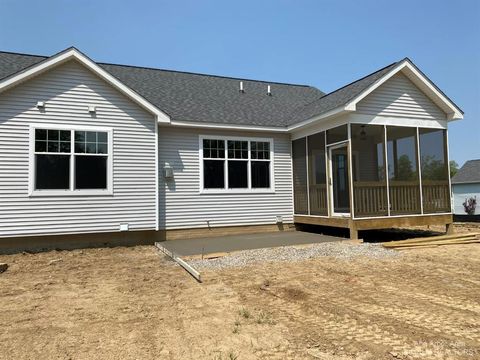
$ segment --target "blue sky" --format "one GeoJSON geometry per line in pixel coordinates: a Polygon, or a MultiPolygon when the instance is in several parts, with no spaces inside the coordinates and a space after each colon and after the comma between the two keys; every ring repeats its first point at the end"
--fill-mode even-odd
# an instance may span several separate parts
{"type": "Polygon", "coordinates": [[[379,0],[353,1],[284,1],[280,0],[264,1],[199,1],[118,1],[87,0],[41,1],[0,0],[0,50],[49,55],[74,45],[96,61],[129,64],[275,81],[308,84],[328,92],[393,62],[408,56],[445,92],[465,111],[465,119],[449,125],[450,157],[461,165],[468,159],[480,157],[480,0],[435,1],[425,0],[383,1],[379,0]]]}

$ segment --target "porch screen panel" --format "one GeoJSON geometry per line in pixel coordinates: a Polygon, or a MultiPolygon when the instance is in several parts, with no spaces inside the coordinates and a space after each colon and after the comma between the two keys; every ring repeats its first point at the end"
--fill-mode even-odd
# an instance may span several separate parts
{"type": "Polygon", "coordinates": [[[388,168],[391,215],[398,215],[417,214],[421,212],[420,199],[420,187],[417,158],[417,147],[416,128],[407,127],[387,126],[387,154],[388,168]]]}
{"type": "Polygon", "coordinates": [[[326,168],[325,153],[325,132],[322,132],[315,134],[308,137],[308,171],[310,203],[310,215],[328,215],[327,204],[326,168]]]}
{"type": "Polygon", "coordinates": [[[379,125],[369,125],[351,124],[352,158],[353,187],[354,199],[354,212],[356,217],[383,216],[388,215],[388,206],[384,141],[384,127],[379,125]]]}
{"type": "Polygon", "coordinates": [[[424,213],[450,212],[450,203],[451,205],[449,186],[449,179],[447,153],[446,130],[440,129],[427,129],[419,128],[420,161],[421,165],[422,190],[423,206],[424,213]]]}
{"type": "Polygon", "coordinates": [[[328,144],[332,144],[334,143],[348,140],[348,125],[343,125],[328,130],[326,131],[327,143],[328,144]]]}
{"type": "Polygon", "coordinates": [[[306,152],[306,138],[302,138],[297,140],[292,141],[293,173],[294,199],[294,210],[295,214],[308,214],[307,185],[307,175],[306,152]]]}

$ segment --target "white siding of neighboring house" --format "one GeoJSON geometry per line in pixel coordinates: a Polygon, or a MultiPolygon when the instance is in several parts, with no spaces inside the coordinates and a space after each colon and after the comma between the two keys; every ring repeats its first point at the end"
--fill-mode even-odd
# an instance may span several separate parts
{"type": "Polygon", "coordinates": [[[0,237],[15,236],[118,231],[120,223],[129,223],[131,230],[155,229],[156,219],[155,182],[156,178],[155,161],[155,118],[78,63],[71,61],[14,88],[0,94],[0,237]],[[113,196],[79,196],[29,197],[29,128],[31,124],[48,124],[113,127],[113,196]],[[46,101],[46,109],[43,114],[36,107],[37,101],[46,101]],[[97,107],[96,117],[92,117],[86,109],[89,104],[97,107]]]}
{"type": "Polygon", "coordinates": [[[466,215],[463,204],[465,200],[475,196],[477,200],[477,206],[476,210],[475,215],[480,215],[480,183],[472,183],[470,184],[452,184],[454,214],[459,215],[466,215]]]}
{"type": "Polygon", "coordinates": [[[362,114],[388,116],[397,116],[416,119],[425,119],[446,120],[446,114],[435,104],[403,74],[397,73],[357,104],[357,113],[362,114]]]}
{"type": "Polygon", "coordinates": [[[186,129],[159,127],[159,160],[160,170],[168,163],[174,170],[174,181],[166,181],[161,175],[160,180],[160,227],[170,229],[207,227],[207,219],[212,227],[264,224],[275,224],[277,215],[283,216],[283,221],[289,223],[293,222],[291,151],[290,139],[289,135],[275,135],[262,132],[256,133],[191,129],[186,129]],[[273,138],[274,146],[274,171],[275,193],[209,194],[200,194],[199,141],[199,135],[240,136],[248,136],[266,138],[273,138]]]}

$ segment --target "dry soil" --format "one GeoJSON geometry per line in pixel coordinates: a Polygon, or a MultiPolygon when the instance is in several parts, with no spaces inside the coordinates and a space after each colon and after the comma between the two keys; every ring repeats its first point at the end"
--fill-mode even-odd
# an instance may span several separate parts
{"type": "Polygon", "coordinates": [[[480,359],[480,243],[404,251],[401,258],[373,259],[359,257],[347,260],[325,257],[293,263],[274,263],[214,271],[204,273],[205,282],[199,285],[182,269],[149,246],[79,250],[0,256],[0,262],[7,262],[11,267],[0,275],[0,359],[369,359],[480,359]]]}

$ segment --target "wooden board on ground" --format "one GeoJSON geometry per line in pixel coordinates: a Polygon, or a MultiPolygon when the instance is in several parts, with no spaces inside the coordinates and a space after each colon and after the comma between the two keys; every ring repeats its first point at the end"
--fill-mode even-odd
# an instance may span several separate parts
{"type": "Polygon", "coordinates": [[[463,244],[480,243],[480,239],[478,237],[479,233],[459,233],[461,234],[439,236],[420,238],[409,239],[400,241],[394,241],[381,244],[386,248],[398,250],[403,250],[419,248],[433,247],[447,245],[456,245],[463,244]]]}
{"type": "Polygon", "coordinates": [[[195,278],[198,282],[202,282],[201,276],[200,272],[183,259],[161,245],[161,244],[157,242],[156,241],[155,246],[166,255],[176,262],[195,278]]]}
{"type": "Polygon", "coordinates": [[[428,237],[423,237],[413,238],[405,240],[386,242],[385,242],[381,244],[387,247],[390,246],[396,246],[400,244],[418,243],[423,242],[427,242],[441,240],[447,240],[463,238],[476,238],[479,233],[459,233],[461,234],[448,235],[444,235],[428,237]]]}

